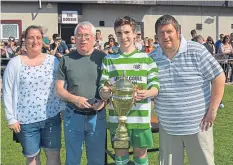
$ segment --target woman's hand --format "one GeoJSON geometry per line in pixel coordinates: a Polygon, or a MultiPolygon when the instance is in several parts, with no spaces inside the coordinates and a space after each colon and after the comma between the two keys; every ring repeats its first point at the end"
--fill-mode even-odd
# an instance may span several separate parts
{"type": "Polygon", "coordinates": [[[19,122],[16,122],[16,123],[9,125],[7,126],[16,133],[19,133],[21,131],[19,122]]]}

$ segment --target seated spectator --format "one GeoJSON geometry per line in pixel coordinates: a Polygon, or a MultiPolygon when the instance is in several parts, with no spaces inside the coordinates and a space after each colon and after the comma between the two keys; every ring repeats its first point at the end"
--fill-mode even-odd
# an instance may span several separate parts
{"type": "Polygon", "coordinates": [[[67,45],[70,52],[71,51],[76,50],[75,37],[76,36],[71,36],[70,39],[70,44],[67,45]]]}
{"type": "Polygon", "coordinates": [[[51,55],[55,55],[59,60],[63,55],[70,53],[69,52],[68,48],[65,42],[63,41],[62,40],[62,39],[59,34],[53,34],[53,39],[54,43],[50,45],[51,55]]]}
{"type": "Polygon", "coordinates": [[[114,38],[110,38],[108,42],[108,45],[105,46],[104,51],[106,54],[113,54],[118,52],[118,47],[114,45],[116,45],[115,42],[116,42],[114,38]]]}

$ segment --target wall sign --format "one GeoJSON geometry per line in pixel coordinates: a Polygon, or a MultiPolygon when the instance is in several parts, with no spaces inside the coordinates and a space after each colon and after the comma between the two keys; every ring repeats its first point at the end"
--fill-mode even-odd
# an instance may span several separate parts
{"type": "Polygon", "coordinates": [[[62,24],[77,24],[78,22],[78,12],[76,11],[62,11],[62,24]]]}

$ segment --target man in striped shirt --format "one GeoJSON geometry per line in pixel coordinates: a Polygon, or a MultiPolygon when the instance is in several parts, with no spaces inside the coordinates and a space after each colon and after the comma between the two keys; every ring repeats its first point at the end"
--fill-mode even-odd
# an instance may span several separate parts
{"type": "Polygon", "coordinates": [[[186,149],[190,165],[214,165],[213,128],[212,129],[213,123],[216,117],[218,107],[223,96],[225,77],[223,71],[218,63],[202,44],[191,41],[187,41],[181,36],[179,24],[175,18],[169,15],[164,15],[158,19],[155,25],[155,30],[157,34],[160,47],[151,53],[151,57],[156,61],[159,69],[159,77],[161,86],[159,95],[155,99],[155,109],[157,113],[160,125],[160,161],[161,165],[184,165],[184,146],[186,149]]]}
{"type": "MultiPolygon", "coordinates": [[[[136,22],[131,17],[126,16],[122,18],[119,18],[115,21],[114,28],[117,38],[117,39],[120,44],[120,49],[119,53],[107,55],[103,61],[102,68],[101,86],[100,91],[100,96],[105,100],[110,97],[110,91],[108,87],[104,86],[106,81],[110,81],[112,84],[116,82],[117,79],[123,75],[123,71],[126,71],[127,78],[133,83],[141,86],[143,89],[137,91],[137,95],[135,96],[136,104],[128,114],[127,122],[127,126],[131,144],[134,150],[134,161],[135,165],[148,165],[147,148],[152,147],[153,143],[153,139],[151,130],[150,125],[151,101],[150,97],[155,97],[158,93],[159,87],[159,83],[157,77],[158,71],[157,66],[153,59],[146,54],[137,50],[134,43],[136,36],[136,22]]],[[[115,161],[116,165],[126,165],[129,161],[128,149],[115,149],[115,161]]],[[[117,127],[118,122],[117,117],[112,106],[109,106],[109,113],[110,131],[112,136],[115,136],[115,131],[117,127]]]]}

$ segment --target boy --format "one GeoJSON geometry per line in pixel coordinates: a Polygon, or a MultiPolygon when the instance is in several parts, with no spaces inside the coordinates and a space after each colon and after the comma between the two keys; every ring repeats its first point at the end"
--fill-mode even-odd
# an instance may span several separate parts
{"type": "MultiPolygon", "coordinates": [[[[136,21],[126,15],[125,17],[117,19],[114,24],[114,28],[117,39],[120,45],[120,51],[115,54],[111,54],[105,57],[103,61],[102,68],[102,75],[100,83],[100,95],[103,100],[107,100],[110,96],[110,89],[106,86],[104,86],[105,82],[108,81],[113,84],[118,78],[122,76],[124,70],[126,72],[126,76],[132,83],[140,85],[144,90],[137,90],[137,95],[135,96],[136,104],[128,114],[127,124],[128,132],[130,139],[131,144],[134,150],[134,160],[135,164],[140,165],[148,165],[147,148],[152,148],[153,140],[150,125],[151,101],[151,97],[157,96],[159,88],[159,84],[157,76],[158,72],[157,66],[149,56],[145,53],[141,52],[137,50],[134,43],[136,36],[136,21]]],[[[129,158],[128,149],[115,149],[115,159],[116,165],[124,165],[129,162],[129,158]]],[[[109,121],[110,123],[109,127],[111,135],[114,137],[118,122],[115,115],[114,110],[110,105],[109,110],[109,121]]]]}

